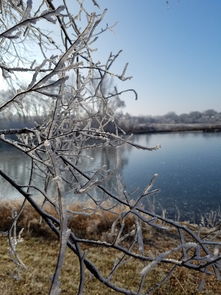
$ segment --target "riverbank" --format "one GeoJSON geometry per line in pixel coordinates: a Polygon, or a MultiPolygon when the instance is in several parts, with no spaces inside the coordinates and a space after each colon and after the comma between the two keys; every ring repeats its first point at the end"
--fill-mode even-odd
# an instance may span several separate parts
{"type": "MultiPolygon", "coordinates": [[[[93,202],[80,202],[71,204],[67,207],[68,221],[68,226],[79,238],[88,239],[96,239],[109,241],[114,238],[110,234],[112,231],[112,226],[120,214],[128,211],[128,207],[121,205],[117,206],[110,211],[103,209],[95,208],[93,202]],[[82,214],[83,211],[86,214],[82,214]]],[[[50,240],[55,240],[57,237],[48,226],[31,205],[27,203],[23,209],[17,222],[16,223],[16,232],[19,233],[22,228],[23,232],[22,235],[29,238],[31,237],[44,238],[50,240]]],[[[12,215],[14,217],[15,212],[19,212],[21,205],[21,201],[17,201],[0,201],[0,236],[5,236],[13,221],[12,215]]],[[[183,225],[195,232],[201,232],[201,234],[208,235],[212,232],[216,231],[216,220],[214,220],[214,227],[202,215],[202,220],[204,220],[204,226],[191,223],[186,221],[180,222],[183,225]]],[[[148,240],[155,239],[155,235],[159,233],[155,228],[143,223],[142,231],[145,239],[148,240]]],[[[124,220],[124,233],[127,234],[135,224],[135,216],[132,214],[127,214],[127,216],[124,220]]],[[[44,210],[51,215],[57,217],[57,211],[50,205],[44,205],[44,210]]],[[[173,227],[168,230],[169,237],[173,237],[173,242],[180,239],[173,227]]],[[[217,224],[219,224],[220,212],[218,211],[213,214],[217,213],[217,224]]],[[[108,202],[102,205],[108,207],[109,209],[110,205],[108,202]]],[[[116,230],[119,229],[120,223],[116,225],[116,230]]],[[[221,242],[221,234],[218,235],[221,242]]]]}
{"type": "Polygon", "coordinates": [[[209,132],[221,132],[221,124],[201,124],[197,123],[193,124],[162,124],[157,123],[153,124],[138,124],[135,126],[131,127],[125,132],[130,133],[138,134],[153,133],[158,133],[177,132],[190,132],[194,131],[209,132]]]}
{"type": "MultiPolygon", "coordinates": [[[[0,240],[1,245],[0,256],[0,288],[2,291],[2,295],[27,295],[31,294],[35,295],[47,294],[49,289],[56,262],[59,247],[59,243],[56,236],[51,231],[30,205],[26,206],[17,224],[17,232],[24,228],[16,247],[19,256],[27,268],[26,270],[16,267],[11,258],[6,232],[12,221],[12,212],[19,209],[20,202],[0,202],[1,231],[0,240]]],[[[181,267],[177,267],[176,272],[173,272],[167,281],[153,294],[158,295],[176,295],[193,294],[218,295],[221,288],[221,283],[212,276],[205,276],[199,272],[194,271],[181,267]],[[205,280],[205,289],[201,292],[196,291],[200,282],[204,278],[205,280]]],[[[82,205],[76,204],[69,207],[68,210],[76,212],[69,219],[68,225],[75,233],[78,237],[112,242],[113,238],[110,234],[113,221],[116,220],[116,215],[107,211],[100,211],[84,216],[76,211],[82,212],[82,205]]],[[[180,242],[179,237],[172,229],[167,233],[144,224],[142,227],[144,243],[144,252],[148,255],[157,255],[177,246],[180,242]]],[[[104,275],[108,275],[117,259],[122,256],[115,249],[82,244],[82,249],[87,258],[91,260],[101,271],[104,275]]],[[[79,263],[77,257],[67,248],[61,282],[61,294],[76,294],[79,280],[79,263]]],[[[141,271],[146,264],[132,257],[129,262],[123,266],[112,279],[112,282],[133,290],[137,289],[141,271]]],[[[100,283],[86,271],[85,286],[85,295],[97,295],[120,294],[111,291],[100,283]]],[[[154,271],[149,273],[144,286],[148,288],[164,277],[171,267],[169,264],[159,264],[154,271]]],[[[124,234],[126,235],[130,232],[135,220],[132,214],[125,219],[124,228],[124,234]]],[[[213,233],[214,229],[200,228],[201,235],[208,237],[213,233]]],[[[187,227],[189,227],[192,231],[199,232],[199,226],[183,223],[187,227]]],[[[51,214],[56,215],[56,212],[49,205],[46,210],[51,214]]],[[[114,213],[118,213],[126,208],[118,207],[114,213]]],[[[216,240],[221,240],[221,237],[216,235],[216,240]]],[[[176,253],[174,257],[179,257],[180,253],[176,253]]],[[[128,243],[130,243],[130,235],[128,235],[128,243]]]]}

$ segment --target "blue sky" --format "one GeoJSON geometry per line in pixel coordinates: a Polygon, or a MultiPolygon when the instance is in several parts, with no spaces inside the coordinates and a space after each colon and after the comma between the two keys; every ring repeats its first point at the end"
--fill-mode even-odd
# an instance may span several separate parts
{"type": "Polygon", "coordinates": [[[125,97],[126,107],[125,111],[136,115],[141,114],[162,114],[172,111],[180,113],[196,110],[202,111],[211,108],[221,111],[221,0],[169,0],[169,5],[163,0],[102,0],[103,7],[108,7],[108,13],[106,20],[110,23],[118,22],[113,32],[107,33],[100,41],[101,52],[104,56],[111,50],[124,49],[123,55],[119,61],[120,65],[128,61],[129,65],[128,73],[133,75],[133,80],[125,83],[124,87],[135,88],[139,95],[139,100],[135,102],[132,98],[125,97]]]}
{"type": "MultiPolygon", "coordinates": [[[[126,107],[124,111],[135,115],[164,114],[172,110],[179,114],[196,110],[201,111],[211,108],[221,112],[221,0],[137,0],[99,0],[103,8],[109,8],[104,22],[111,24],[118,22],[117,26],[110,32],[103,34],[96,45],[99,49],[100,60],[105,60],[110,51],[114,52],[123,48],[123,53],[116,64],[114,70],[120,70],[125,62],[129,62],[128,74],[133,76],[133,79],[124,83],[119,83],[119,88],[133,88],[138,92],[139,98],[137,102],[129,95],[124,96],[126,107]]],[[[0,87],[4,87],[2,80],[0,87]]]]}

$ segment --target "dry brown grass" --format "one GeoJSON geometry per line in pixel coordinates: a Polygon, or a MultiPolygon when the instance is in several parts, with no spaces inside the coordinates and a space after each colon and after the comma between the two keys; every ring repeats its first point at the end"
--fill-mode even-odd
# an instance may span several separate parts
{"type": "MultiPolygon", "coordinates": [[[[10,258],[7,237],[0,237],[0,288],[2,295],[12,295],[47,294],[49,289],[50,284],[56,261],[58,250],[58,241],[47,226],[30,206],[27,204],[18,222],[18,230],[23,227],[25,228],[24,241],[18,244],[17,249],[19,255],[27,267],[26,271],[18,270],[10,258]],[[15,279],[18,274],[20,279],[15,279]]],[[[202,274],[182,268],[177,268],[169,280],[158,290],[153,294],[166,295],[179,295],[192,294],[217,295],[221,293],[221,283],[216,280],[213,276],[206,276],[206,282],[205,291],[200,293],[196,291],[199,283],[202,277],[202,274]]],[[[79,237],[84,237],[98,239],[107,239],[113,222],[116,218],[116,214],[101,210],[98,210],[92,214],[87,216],[75,214],[69,219],[69,225],[79,237]]],[[[66,253],[64,267],[62,273],[61,294],[76,294],[79,278],[79,274],[78,270],[79,266],[77,257],[68,249],[66,253]]],[[[121,266],[113,277],[113,281],[122,287],[136,290],[140,276],[139,274],[144,264],[132,258],[128,263],[121,266]]],[[[82,246],[86,256],[101,270],[102,274],[107,275],[113,266],[115,259],[120,255],[116,250],[97,247],[82,246]]],[[[145,244],[145,253],[151,255],[155,255],[160,252],[168,249],[177,244],[177,239],[173,236],[167,236],[158,231],[146,228],[144,232],[145,244]]],[[[12,212],[19,209],[20,203],[16,202],[7,202],[0,205],[0,213],[1,221],[0,230],[6,231],[9,227],[12,221],[12,212]]],[[[86,285],[85,294],[91,295],[110,294],[118,294],[105,287],[94,278],[86,271],[86,285]]],[[[147,278],[145,288],[149,287],[161,279],[165,273],[169,270],[169,265],[162,264],[150,273],[147,278]]],[[[125,222],[125,233],[134,225],[133,216],[129,215],[125,222]]],[[[69,210],[80,212],[86,204],[70,205],[69,210]]],[[[51,207],[47,206],[47,211],[51,214],[57,215],[51,207]]],[[[124,208],[116,208],[117,212],[124,210],[124,208]]],[[[91,213],[90,208],[87,213],[91,213]]]]}
{"type": "MultiPolygon", "coordinates": [[[[0,237],[1,246],[0,251],[0,289],[2,295],[41,295],[48,293],[49,288],[56,261],[56,256],[58,252],[58,242],[56,241],[38,238],[27,238],[18,245],[18,252],[25,263],[27,267],[27,271],[17,271],[14,264],[9,258],[7,241],[5,237],[0,237]],[[15,276],[19,274],[20,278],[16,280],[15,276]]],[[[160,290],[158,290],[153,294],[164,295],[178,295],[193,294],[216,295],[220,294],[221,287],[221,283],[216,281],[212,276],[206,278],[206,290],[200,293],[196,291],[198,285],[202,276],[202,274],[178,268],[166,284],[164,284],[160,290]]],[[[62,273],[61,290],[61,294],[76,294],[79,276],[78,267],[78,261],[71,251],[67,249],[64,266],[62,273]]],[[[84,250],[87,257],[93,261],[103,274],[107,274],[110,270],[116,257],[119,255],[113,250],[97,247],[89,248],[85,247],[84,250]]],[[[139,272],[144,265],[132,259],[129,264],[120,268],[113,279],[118,285],[130,288],[134,290],[137,286],[139,276],[139,272]]],[[[100,283],[86,271],[86,286],[85,295],[99,295],[118,294],[104,286],[100,283]]],[[[150,274],[147,280],[146,286],[150,286],[163,276],[168,266],[160,266],[150,274]]]]}
{"type": "MultiPolygon", "coordinates": [[[[113,223],[117,218],[119,212],[121,212],[126,209],[120,206],[110,211],[107,210],[95,209],[95,206],[91,203],[78,203],[74,204],[70,204],[68,207],[69,212],[68,221],[68,225],[75,233],[78,237],[85,238],[101,238],[107,232],[110,230],[113,223]],[[85,212],[89,215],[84,215],[80,214],[83,210],[85,212]]],[[[44,221],[33,208],[32,206],[27,203],[24,208],[21,214],[17,223],[17,232],[24,228],[24,232],[25,236],[52,238],[56,237],[55,236],[44,221]]],[[[18,212],[22,203],[18,201],[12,201],[8,202],[0,202],[0,214],[1,220],[0,227],[0,231],[7,231],[10,227],[13,221],[13,217],[14,212],[18,212]]],[[[125,232],[131,227],[133,223],[133,218],[130,214],[125,220],[125,232]]],[[[57,214],[54,208],[50,205],[44,205],[44,210],[57,218],[57,214]]],[[[105,204],[107,208],[110,204],[105,204]]]]}

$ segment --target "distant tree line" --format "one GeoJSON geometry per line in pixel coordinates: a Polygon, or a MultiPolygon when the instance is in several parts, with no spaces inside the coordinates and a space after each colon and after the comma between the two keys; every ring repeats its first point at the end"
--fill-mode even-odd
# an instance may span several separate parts
{"type": "MultiPolygon", "coordinates": [[[[29,94],[23,98],[22,103],[19,101],[15,101],[15,103],[6,110],[1,112],[0,117],[0,123],[1,129],[14,128],[22,128],[26,127],[30,128],[40,124],[40,122],[50,115],[50,111],[52,106],[52,103],[49,104],[47,100],[45,99],[43,95],[36,94],[29,94]],[[29,100],[33,101],[31,104],[29,100]]],[[[3,102],[8,100],[16,94],[16,89],[11,90],[4,90],[0,91],[0,96],[2,104],[3,102]]]]}
{"type": "MultiPolygon", "coordinates": [[[[46,120],[51,116],[51,110],[53,109],[54,101],[49,101],[45,99],[43,95],[36,93],[29,93],[27,97],[22,100],[22,108],[20,102],[16,103],[5,111],[0,112],[0,123],[1,129],[14,128],[14,129],[27,127],[28,128],[36,127],[46,120]]],[[[105,115],[107,112],[111,117],[116,113],[116,118],[122,116],[121,110],[125,105],[124,101],[121,99],[117,93],[117,89],[112,85],[113,81],[113,78],[105,77],[102,81],[100,86],[102,94],[108,96],[110,98],[102,102],[98,101],[94,101],[87,106],[90,107],[90,111],[94,114],[91,119],[91,123],[93,128],[98,128],[101,122],[104,126],[105,131],[114,132],[116,127],[116,123],[112,120],[106,120],[105,115]]],[[[0,90],[0,96],[1,100],[6,101],[8,100],[16,94],[16,90],[15,89],[11,90],[0,90]]],[[[96,95],[99,97],[101,93],[97,90],[99,78],[92,78],[89,87],[90,92],[96,91],[96,95]]],[[[87,116],[87,114],[82,112],[77,114],[76,111],[71,113],[73,117],[78,116],[83,122],[87,116]]],[[[65,94],[66,98],[72,94],[65,94]]]]}
{"type": "MultiPolygon", "coordinates": [[[[126,104],[116,95],[110,102],[109,100],[107,108],[109,114],[114,112],[119,125],[126,131],[142,125],[155,124],[180,124],[211,123],[221,123],[221,112],[218,112],[212,109],[209,109],[203,112],[195,111],[188,113],[183,113],[179,115],[174,112],[168,112],[167,114],[158,116],[146,115],[134,116],[127,113],[123,115],[122,109],[126,104]]],[[[13,110],[12,108],[6,112],[2,112],[0,116],[0,124],[1,128],[14,128],[33,127],[39,124],[50,115],[50,112],[52,105],[45,101],[42,95],[34,94],[32,98],[32,105],[28,101],[23,103],[23,108],[16,108],[16,103],[13,110]]],[[[108,89],[113,88],[112,81],[107,79],[102,82],[103,92],[108,94],[108,89]]],[[[12,91],[9,90],[5,91],[0,91],[0,96],[6,98],[12,95],[12,91]]],[[[98,104],[95,111],[102,119],[103,115],[103,109],[98,104]]],[[[114,132],[114,123],[109,122],[107,127],[108,131],[114,132]]],[[[97,128],[98,122],[92,119],[92,125],[97,128]]],[[[96,88],[96,84],[92,84],[92,88],[96,88]]]]}
{"type": "Polygon", "coordinates": [[[127,130],[131,128],[133,126],[139,126],[143,124],[147,125],[148,124],[192,124],[199,123],[197,124],[204,123],[220,123],[221,121],[221,112],[218,112],[212,109],[208,109],[207,111],[201,112],[197,111],[193,111],[189,113],[183,113],[179,115],[174,112],[170,112],[164,115],[156,116],[146,115],[148,116],[132,116],[128,113],[124,115],[119,118],[121,126],[127,130]]]}

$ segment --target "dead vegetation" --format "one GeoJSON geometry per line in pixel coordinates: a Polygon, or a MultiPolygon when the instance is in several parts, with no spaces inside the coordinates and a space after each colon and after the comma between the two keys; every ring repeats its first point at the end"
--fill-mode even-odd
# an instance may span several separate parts
{"type": "MultiPolygon", "coordinates": [[[[16,267],[10,256],[8,242],[6,236],[0,238],[1,243],[0,252],[0,287],[2,295],[27,295],[31,294],[36,295],[47,294],[48,292],[56,263],[56,259],[59,248],[59,243],[57,239],[51,235],[46,225],[32,214],[31,208],[28,205],[25,209],[30,221],[21,218],[19,225],[29,224],[29,229],[25,229],[23,238],[18,243],[17,248],[17,252],[26,266],[26,270],[16,267]]],[[[93,262],[95,266],[99,268],[104,276],[108,276],[118,260],[125,259],[125,263],[122,263],[113,275],[112,280],[115,284],[134,290],[138,288],[140,277],[140,273],[144,267],[145,263],[134,258],[130,257],[129,262],[126,257],[119,255],[118,251],[110,248],[83,245],[82,248],[85,256],[93,262]]],[[[193,294],[216,295],[220,294],[221,282],[216,280],[214,276],[210,276],[184,268],[178,267],[171,275],[167,281],[161,285],[160,289],[153,290],[153,295],[180,295],[193,294]],[[205,285],[203,290],[200,293],[199,288],[202,278],[205,285]]],[[[79,277],[79,261],[76,255],[73,255],[72,251],[66,250],[65,259],[61,277],[61,294],[76,294],[78,289],[79,277]]],[[[168,250],[177,243],[176,238],[167,236],[163,236],[158,232],[145,230],[145,253],[153,256],[162,251],[168,250]]],[[[85,295],[95,295],[120,294],[103,285],[97,280],[87,271],[85,273],[85,295]]],[[[171,266],[167,264],[161,264],[149,273],[146,279],[144,288],[148,289],[155,285],[160,280],[170,271],[171,266]]],[[[97,215],[93,225],[95,227],[96,237],[102,239],[102,235],[106,234],[111,231],[110,221],[113,217],[108,214],[103,219],[101,215],[97,215]]],[[[79,229],[79,234],[85,237],[89,234],[90,236],[92,216],[84,217],[78,219],[72,220],[72,225],[79,229]]],[[[4,211],[4,217],[0,220],[10,219],[1,205],[1,215],[4,211]]],[[[129,219],[126,227],[128,230],[132,223],[132,219],[129,219]]],[[[8,224],[4,221],[5,226],[8,224]]],[[[179,256],[178,252],[175,256],[179,256]]]]}
{"type": "MultiPolygon", "coordinates": [[[[68,205],[68,227],[72,229],[79,238],[99,238],[106,237],[109,231],[114,231],[113,225],[114,221],[117,227],[117,219],[119,212],[123,212],[123,206],[119,206],[111,211],[99,209],[95,209],[95,206],[88,202],[88,203],[76,203],[68,205]]],[[[18,220],[17,225],[17,234],[23,227],[24,229],[23,235],[27,236],[49,238],[55,238],[54,234],[41,217],[30,204],[26,203],[18,220]]],[[[2,201],[0,204],[0,214],[1,218],[0,231],[6,233],[13,222],[14,216],[19,210],[21,205],[21,201],[2,201]]],[[[134,218],[131,214],[125,220],[124,232],[127,232],[134,222],[134,218]]],[[[43,206],[46,212],[56,217],[58,215],[55,209],[49,203],[43,206]]]]}
{"type": "MultiPolygon", "coordinates": [[[[0,289],[3,290],[3,295],[32,294],[47,294],[50,284],[56,262],[56,259],[59,247],[59,243],[57,238],[29,204],[26,204],[17,223],[17,232],[24,228],[21,239],[18,242],[16,250],[27,268],[26,270],[16,267],[10,256],[8,241],[5,235],[10,226],[13,221],[12,216],[17,209],[18,211],[21,204],[17,201],[1,202],[0,210],[1,222],[0,229],[2,233],[1,241],[0,280],[0,289]]],[[[112,241],[116,238],[122,220],[118,220],[118,214],[124,212],[122,206],[111,211],[99,210],[91,211],[91,204],[83,203],[69,205],[68,210],[70,214],[68,221],[68,226],[75,232],[76,236],[82,239],[91,239],[92,237],[98,241],[112,241]],[[82,210],[86,210],[87,214],[81,215],[82,210]]],[[[116,249],[97,245],[93,246],[85,244],[82,247],[85,256],[91,260],[101,271],[102,275],[109,277],[116,261],[125,260],[113,274],[112,281],[116,284],[135,291],[139,285],[140,274],[146,263],[138,260],[134,257],[127,258],[126,255],[120,255],[116,249]]],[[[220,294],[221,282],[211,275],[206,275],[200,272],[196,272],[187,268],[177,267],[176,271],[172,272],[167,281],[161,284],[161,289],[153,288],[153,294],[165,295],[198,294],[220,294]],[[199,289],[203,280],[204,287],[200,293],[199,289]]],[[[171,228],[170,234],[168,231],[164,233],[147,225],[143,225],[144,255],[155,256],[179,245],[179,238],[171,228]]],[[[61,280],[61,294],[73,294],[77,293],[79,278],[79,260],[69,249],[65,255],[65,260],[61,280]]],[[[104,286],[86,271],[85,290],[85,294],[118,294],[118,293],[104,286]]],[[[151,286],[157,286],[157,282],[164,278],[165,274],[169,273],[172,265],[163,263],[149,273],[146,279],[144,288],[151,290],[151,286]]],[[[122,236],[126,237],[122,244],[130,244],[133,239],[132,234],[134,230],[135,217],[131,214],[125,217],[122,236]]],[[[55,216],[57,213],[50,205],[45,206],[45,211],[55,216]]],[[[212,229],[201,228],[202,235],[211,235],[212,229]]],[[[172,253],[167,257],[172,259],[177,258],[182,254],[178,250],[177,253],[172,253]]],[[[189,226],[192,230],[199,231],[199,227],[195,225],[191,225],[186,223],[185,226],[189,226]]],[[[139,254],[139,248],[133,252],[139,254]]]]}

